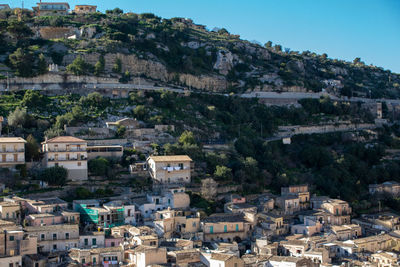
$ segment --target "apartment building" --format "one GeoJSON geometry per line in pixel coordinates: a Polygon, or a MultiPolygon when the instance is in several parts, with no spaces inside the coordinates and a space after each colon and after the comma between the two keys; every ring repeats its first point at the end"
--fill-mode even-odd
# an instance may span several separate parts
{"type": "Polygon", "coordinates": [[[202,228],[204,235],[204,241],[216,241],[214,240],[223,241],[228,241],[228,242],[245,239],[248,236],[251,226],[244,218],[244,214],[230,214],[221,213],[217,214],[213,214],[206,218],[201,221],[202,228]]]}
{"type": "Polygon", "coordinates": [[[310,194],[308,185],[292,185],[290,186],[281,188],[281,195],[284,196],[295,196],[299,198],[300,208],[303,209],[307,209],[309,205],[310,198],[310,194]]]}
{"type": "Polygon", "coordinates": [[[162,183],[191,183],[191,164],[192,160],[189,156],[185,155],[177,155],[175,156],[150,156],[147,160],[151,177],[156,181],[162,183]]]}
{"type": "Polygon", "coordinates": [[[38,242],[39,252],[50,252],[67,251],[68,249],[77,247],[79,243],[79,226],[76,224],[61,224],[59,225],[47,225],[46,227],[38,226],[28,226],[24,228],[25,232],[32,235],[36,235],[38,238],[38,242]]]}
{"type": "Polygon", "coordinates": [[[21,208],[19,204],[19,203],[4,201],[2,202],[0,202],[0,219],[1,219],[14,222],[17,223],[20,221],[21,215],[21,208]]]}
{"type": "Polygon", "coordinates": [[[123,262],[124,258],[124,251],[122,245],[117,247],[99,248],[84,249],[78,248],[74,248],[69,251],[69,257],[84,266],[119,266],[119,262],[123,262]]]}
{"type": "Polygon", "coordinates": [[[32,8],[38,16],[42,16],[61,15],[67,15],[69,11],[70,7],[68,3],[64,2],[39,2],[41,3],[37,3],[37,6],[32,8]]]}
{"type": "Polygon", "coordinates": [[[45,168],[46,167],[62,166],[68,170],[68,179],[74,181],[78,181],[87,180],[88,175],[87,160],[87,143],[85,140],[70,136],[59,136],[42,142],[42,150],[45,154],[44,161],[45,168]]]}
{"type": "Polygon", "coordinates": [[[16,165],[25,164],[25,145],[26,141],[23,138],[19,137],[0,137],[0,167],[7,168],[15,168],[16,165]]]}

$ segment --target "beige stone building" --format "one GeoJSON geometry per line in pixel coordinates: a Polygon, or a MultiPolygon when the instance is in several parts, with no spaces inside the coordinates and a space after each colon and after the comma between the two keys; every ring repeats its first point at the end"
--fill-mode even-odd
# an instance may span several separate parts
{"type": "Polygon", "coordinates": [[[252,225],[246,221],[243,214],[230,214],[222,213],[220,214],[213,214],[206,218],[201,221],[204,237],[204,241],[226,241],[230,242],[238,240],[242,240],[247,238],[252,225]]]}
{"type": "Polygon", "coordinates": [[[299,198],[299,202],[301,210],[302,209],[306,209],[309,207],[310,195],[309,189],[308,185],[292,185],[288,187],[282,187],[281,190],[281,195],[284,196],[295,196],[299,198]]]}
{"type": "Polygon", "coordinates": [[[191,164],[192,160],[189,156],[185,155],[177,155],[175,156],[150,156],[147,160],[148,165],[150,174],[153,179],[161,183],[191,183],[191,164]]]}
{"type": "Polygon", "coordinates": [[[96,248],[86,249],[74,248],[70,250],[69,255],[72,259],[76,261],[80,264],[84,266],[119,266],[119,262],[124,262],[124,251],[122,246],[116,246],[118,247],[96,248]]]}
{"type": "Polygon", "coordinates": [[[201,253],[201,262],[207,266],[210,267],[244,267],[244,261],[235,255],[231,254],[219,253],[201,253]]]}
{"type": "Polygon", "coordinates": [[[381,184],[373,184],[369,185],[369,193],[373,195],[375,194],[382,195],[389,195],[393,197],[398,197],[400,194],[400,183],[399,183],[395,181],[388,181],[381,184]]]}
{"type": "Polygon", "coordinates": [[[371,255],[371,257],[370,261],[378,265],[376,266],[378,267],[399,266],[400,264],[400,260],[399,256],[395,253],[389,252],[382,252],[378,253],[375,253],[371,255]]]}
{"type": "Polygon", "coordinates": [[[0,167],[7,168],[14,168],[16,165],[25,164],[25,145],[26,141],[22,138],[18,137],[0,137],[0,167]]]}
{"type": "Polygon", "coordinates": [[[133,250],[130,250],[126,252],[129,262],[135,264],[135,266],[145,266],[161,264],[166,264],[167,262],[167,252],[166,248],[160,248],[140,245],[133,250]]]}
{"type": "Polygon", "coordinates": [[[69,249],[78,247],[79,241],[79,226],[76,224],[62,224],[60,225],[47,225],[46,227],[38,226],[29,226],[24,228],[25,232],[32,235],[36,235],[38,238],[38,246],[40,252],[51,252],[66,251],[69,249]]]}
{"type": "Polygon", "coordinates": [[[95,13],[97,10],[97,6],[95,5],[76,5],[74,9],[74,12],[77,14],[82,14],[95,13]]]}
{"type": "Polygon", "coordinates": [[[8,221],[12,221],[16,223],[17,223],[20,221],[21,215],[21,206],[17,203],[13,202],[3,201],[4,202],[0,202],[0,219],[6,220],[8,221]]]}
{"type": "Polygon", "coordinates": [[[42,142],[42,150],[45,154],[44,161],[45,168],[46,167],[62,166],[68,170],[68,179],[74,181],[78,181],[87,180],[88,175],[87,160],[87,141],[75,137],[69,136],[59,136],[42,142]]]}
{"type": "Polygon", "coordinates": [[[180,211],[168,209],[161,211],[157,211],[155,214],[154,224],[158,235],[167,238],[172,238],[173,234],[178,234],[184,237],[190,238],[200,231],[200,218],[199,214],[194,213],[190,211],[180,211]]]}
{"type": "Polygon", "coordinates": [[[362,234],[362,230],[360,225],[355,224],[351,224],[349,225],[333,226],[331,227],[331,231],[336,235],[338,240],[347,240],[357,238],[361,236],[362,234]]]}
{"type": "Polygon", "coordinates": [[[368,252],[375,253],[378,251],[382,251],[389,250],[395,246],[396,242],[393,237],[387,234],[380,234],[382,235],[371,236],[352,240],[348,240],[344,242],[343,243],[351,245],[354,245],[354,252],[368,252]]]}
{"type": "Polygon", "coordinates": [[[292,195],[288,195],[284,196],[281,196],[276,198],[275,204],[281,209],[284,214],[292,214],[296,212],[300,211],[301,206],[300,205],[300,200],[298,196],[292,195]]]}

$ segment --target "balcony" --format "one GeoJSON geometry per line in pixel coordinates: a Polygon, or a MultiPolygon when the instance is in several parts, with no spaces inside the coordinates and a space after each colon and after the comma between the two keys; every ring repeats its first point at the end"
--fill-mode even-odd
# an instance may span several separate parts
{"type": "Polygon", "coordinates": [[[16,149],[18,150],[11,149],[7,149],[5,150],[1,150],[0,153],[23,153],[26,151],[23,149],[16,149]]]}
{"type": "Polygon", "coordinates": [[[173,167],[162,167],[158,169],[160,170],[169,171],[167,172],[175,171],[190,170],[190,167],[182,167],[177,166],[173,167]]]}
{"type": "Polygon", "coordinates": [[[81,156],[80,159],[76,158],[77,157],[72,157],[68,159],[66,158],[57,158],[59,159],[51,158],[46,159],[51,162],[56,161],[58,162],[63,161],[80,161],[87,160],[87,157],[81,156]]]}
{"type": "Polygon", "coordinates": [[[71,148],[67,149],[59,148],[56,149],[54,148],[50,149],[47,149],[46,153],[47,152],[85,152],[87,151],[86,148],[71,148]]]}

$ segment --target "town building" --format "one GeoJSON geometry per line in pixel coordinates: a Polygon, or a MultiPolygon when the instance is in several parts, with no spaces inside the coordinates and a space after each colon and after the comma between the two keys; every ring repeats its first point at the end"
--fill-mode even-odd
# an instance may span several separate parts
{"type": "Polygon", "coordinates": [[[68,172],[68,179],[74,181],[78,181],[87,180],[88,176],[87,157],[87,141],[74,137],[70,136],[59,136],[42,142],[42,150],[45,154],[44,161],[44,167],[51,167],[58,166],[66,168],[68,172]]]}
{"type": "Polygon", "coordinates": [[[400,196],[400,183],[399,183],[395,181],[388,181],[381,184],[373,184],[369,185],[369,193],[373,195],[375,194],[384,196],[389,195],[393,197],[397,197],[400,196]]]}
{"type": "Polygon", "coordinates": [[[302,209],[306,209],[309,207],[310,195],[309,189],[308,185],[291,185],[293,186],[286,187],[282,187],[281,190],[281,195],[284,196],[295,196],[299,198],[300,208],[302,209]]]}
{"type": "MultiPolygon", "coordinates": [[[[7,4],[0,4],[0,10],[9,10],[10,8],[11,7],[7,4]]],[[[1,126],[0,128],[0,135],[1,133],[1,126]]],[[[2,120],[1,121],[2,123],[2,120]]]]}
{"type": "Polygon", "coordinates": [[[201,253],[201,254],[200,258],[202,263],[209,267],[220,267],[218,266],[225,267],[244,267],[244,261],[235,255],[231,254],[219,253],[209,253],[205,252],[207,253],[201,253]]]}
{"type": "Polygon", "coordinates": [[[300,198],[294,195],[287,195],[285,196],[281,196],[276,198],[275,203],[278,208],[280,208],[284,215],[285,214],[292,214],[296,212],[300,211],[301,206],[300,205],[300,198]]]}
{"type": "Polygon", "coordinates": [[[153,266],[165,264],[167,263],[167,252],[166,248],[160,248],[140,245],[135,248],[135,249],[127,251],[129,261],[135,265],[133,266],[153,266]]]}
{"type": "Polygon", "coordinates": [[[97,6],[95,5],[76,5],[74,9],[74,12],[77,14],[82,14],[95,13],[97,10],[97,6]]]}
{"type": "Polygon", "coordinates": [[[0,152],[0,167],[5,168],[14,168],[18,165],[26,164],[25,163],[25,146],[26,142],[23,138],[19,137],[0,137],[0,147],[1,145],[0,152]]]}
{"type": "Polygon", "coordinates": [[[246,221],[243,214],[232,214],[220,213],[218,214],[213,214],[208,217],[203,219],[201,222],[204,235],[204,241],[226,241],[230,242],[234,241],[238,242],[247,238],[251,229],[251,224],[246,221]]]}
{"type": "Polygon", "coordinates": [[[118,247],[96,248],[85,249],[77,248],[72,248],[69,252],[69,257],[80,264],[80,266],[118,266],[120,262],[124,262],[124,250],[122,246],[116,246],[118,247]]]}
{"type": "Polygon", "coordinates": [[[191,183],[191,164],[192,160],[189,156],[183,155],[177,155],[175,156],[150,156],[147,160],[150,176],[156,181],[160,183],[191,183]]]}
{"type": "Polygon", "coordinates": [[[38,242],[39,252],[51,252],[66,251],[69,249],[78,247],[79,241],[79,226],[76,224],[61,224],[59,225],[47,225],[46,227],[40,226],[28,226],[24,228],[25,232],[32,235],[36,235],[38,238],[38,242]]]}
{"type": "Polygon", "coordinates": [[[67,15],[69,11],[70,7],[68,3],[64,2],[39,2],[41,3],[37,3],[37,6],[32,8],[38,16],[43,16],[62,15],[67,15]]]}

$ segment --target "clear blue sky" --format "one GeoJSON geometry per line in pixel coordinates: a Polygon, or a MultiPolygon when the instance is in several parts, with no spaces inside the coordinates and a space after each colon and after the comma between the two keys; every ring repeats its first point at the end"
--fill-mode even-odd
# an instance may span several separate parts
{"type": "MultiPolygon", "coordinates": [[[[228,0],[140,0],[99,1],[93,0],[69,0],[72,9],[75,4],[97,4],[100,11],[119,7],[126,12],[130,11],[137,13],[151,12],[164,18],[179,17],[192,18],[195,23],[206,25],[210,29],[217,27],[225,27],[229,32],[241,35],[242,39],[255,40],[264,43],[270,40],[273,42],[296,51],[302,51],[309,50],[320,54],[327,53],[330,58],[349,60],[359,57],[367,64],[373,64],[400,73],[400,0],[228,0]]],[[[31,7],[38,1],[24,0],[25,7],[31,7]]],[[[12,0],[10,4],[14,7],[21,4],[22,0],[12,0]]]]}

